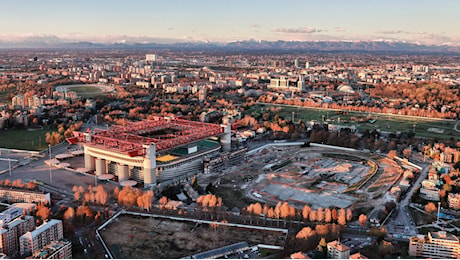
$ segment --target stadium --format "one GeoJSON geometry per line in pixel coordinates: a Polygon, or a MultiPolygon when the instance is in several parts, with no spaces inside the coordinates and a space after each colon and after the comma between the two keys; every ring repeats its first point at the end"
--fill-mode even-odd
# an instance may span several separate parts
{"type": "Polygon", "coordinates": [[[205,156],[214,156],[221,151],[230,151],[231,145],[231,125],[220,125],[167,117],[155,117],[154,120],[132,122],[125,126],[112,126],[109,130],[98,129],[86,132],[74,132],[74,137],[66,139],[70,144],[81,143],[84,147],[84,153],[85,167],[90,171],[94,171],[96,175],[112,174],[118,177],[119,182],[133,180],[143,183],[147,187],[171,180],[176,180],[187,178],[203,171],[203,160],[205,156]]]}

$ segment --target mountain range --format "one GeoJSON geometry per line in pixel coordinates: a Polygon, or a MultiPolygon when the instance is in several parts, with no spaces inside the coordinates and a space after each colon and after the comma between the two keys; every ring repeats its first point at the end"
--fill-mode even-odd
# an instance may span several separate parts
{"type": "Polygon", "coordinates": [[[63,41],[58,38],[49,39],[47,38],[33,38],[14,41],[10,41],[0,40],[0,48],[34,48],[83,49],[99,49],[103,48],[116,49],[160,49],[183,50],[204,50],[227,51],[286,51],[290,52],[301,51],[332,51],[355,52],[363,51],[366,52],[406,52],[429,53],[460,53],[460,45],[447,44],[437,45],[429,45],[399,41],[384,40],[364,41],[258,41],[254,40],[238,41],[226,43],[204,42],[190,42],[160,43],[132,42],[122,41],[111,43],[99,43],[87,41],[63,41]]]}

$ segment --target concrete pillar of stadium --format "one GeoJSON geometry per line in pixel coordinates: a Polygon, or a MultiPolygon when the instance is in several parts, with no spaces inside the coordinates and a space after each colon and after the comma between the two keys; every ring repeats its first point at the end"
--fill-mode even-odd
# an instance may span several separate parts
{"type": "Polygon", "coordinates": [[[96,175],[101,175],[106,174],[106,167],[105,160],[100,158],[96,158],[95,161],[96,175]]]}
{"type": "Polygon", "coordinates": [[[84,154],[85,168],[89,169],[91,171],[95,170],[95,158],[88,153],[88,149],[85,145],[84,150],[84,154]]]}
{"type": "MultiPolygon", "coordinates": [[[[88,153],[89,148],[85,145],[84,148],[84,152],[85,168],[89,169],[91,171],[95,170],[95,159],[93,156],[89,155],[89,151],[88,153]]],[[[90,133],[84,133],[86,143],[90,143],[92,138],[92,134],[90,133]]]]}
{"type": "Polygon", "coordinates": [[[120,164],[118,164],[118,178],[119,182],[126,181],[129,179],[129,172],[128,165],[120,164]]]}
{"type": "Polygon", "coordinates": [[[221,127],[224,128],[224,134],[221,135],[220,140],[223,152],[224,151],[230,151],[231,149],[231,124],[227,124],[227,125],[222,124],[221,127]]]}
{"type": "Polygon", "coordinates": [[[144,182],[144,187],[146,188],[152,185],[156,185],[156,148],[155,144],[152,143],[147,145],[143,145],[144,148],[146,152],[145,152],[143,164],[144,182]]]}

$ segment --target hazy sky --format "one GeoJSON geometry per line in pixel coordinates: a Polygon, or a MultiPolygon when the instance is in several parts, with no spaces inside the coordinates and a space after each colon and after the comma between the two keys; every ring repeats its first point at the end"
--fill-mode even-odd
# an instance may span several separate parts
{"type": "Polygon", "coordinates": [[[159,39],[226,41],[257,39],[255,40],[362,40],[391,39],[425,43],[443,43],[448,42],[460,44],[460,1],[448,0],[333,0],[326,1],[288,0],[233,0],[229,1],[209,0],[167,0],[161,1],[133,0],[0,0],[0,40],[15,40],[27,37],[58,37],[63,39],[108,42],[120,40],[155,41],[159,39]]]}

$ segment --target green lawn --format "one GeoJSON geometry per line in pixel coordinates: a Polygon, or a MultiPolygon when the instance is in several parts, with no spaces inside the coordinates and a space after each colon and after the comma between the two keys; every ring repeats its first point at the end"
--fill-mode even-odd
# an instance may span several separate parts
{"type": "Polygon", "coordinates": [[[67,91],[72,91],[76,92],[78,96],[85,98],[88,98],[98,96],[106,95],[106,93],[100,88],[96,86],[92,85],[69,85],[65,87],[67,87],[67,91]]]}
{"type": "Polygon", "coordinates": [[[370,130],[377,129],[381,131],[394,132],[410,132],[414,130],[417,136],[431,138],[437,138],[448,139],[452,137],[458,139],[460,138],[460,133],[453,130],[454,126],[456,122],[447,120],[438,120],[423,118],[416,118],[393,115],[385,115],[351,111],[342,113],[335,111],[314,108],[294,107],[274,105],[266,105],[263,107],[256,105],[248,110],[248,114],[255,117],[265,113],[266,109],[270,107],[282,107],[282,109],[278,114],[282,117],[291,119],[294,111],[294,121],[300,120],[307,122],[314,120],[322,123],[323,115],[325,120],[332,124],[348,125],[350,126],[354,125],[359,129],[365,130],[366,129],[370,130]],[[377,121],[372,124],[364,120],[364,122],[359,122],[356,120],[365,119],[369,116],[377,121]],[[430,128],[436,128],[445,131],[440,134],[427,131],[430,128]]]}
{"type": "Polygon", "coordinates": [[[6,148],[26,150],[39,151],[44,149],[48,147],[45,141],[45,136],[47,131],[43,130],[0,130],[0,148],[6,148]]]}
{"type": "Polygon", "coordinates": [[[98,87],[90,85],[84,86],[86,85],[77,85],[75,86],[69,87],[68,91],[73,91],[77,93],[77,95],[82,97],[84,98],[98,96],[105,95],[106,93],[98,87]]]}

